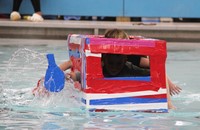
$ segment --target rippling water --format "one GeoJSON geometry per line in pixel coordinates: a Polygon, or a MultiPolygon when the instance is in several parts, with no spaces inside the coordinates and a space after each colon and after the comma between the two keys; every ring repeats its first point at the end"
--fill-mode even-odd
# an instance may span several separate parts
{"type": "MultiPolygon", "coordinates": [[[[80,106],[79,93],[78,91],[74,90],[72,83],[67,82],[64,90],[60,93],[51,95],[49,98],[42,98],[34,97],[31,92],[34,86],[36,86],[37,81],[44,75],[47,65],[45,54],[48,53],[54,53],[58,64],[68,59],[67,50],[65,41],[54,41],[56,44],[45,44],[49,41],[40,41],[41,43],[34,46],[29,44],[23,45],[7,45],[5,40],[5,44],[0,45],[0,123],[0,129],[41,129],[80,130],[140,130],[165,130],[172,129],[189,130],[198,129],[200,126],[200,95],[199,82],[200,47],[199,43],[189,45],[185,43],[181,44],[175,43],[169,45],[167,64],[167,72],[171,80],[183,88],[182,93],[173,97],[172,100],[177,109],[178,110],[170,110],[169,113],[148,113],[120,111],[116,112],[89,112],[82,106],[80,106]]],[[[31,42],[28,40],[24,42],[31,42]]]]}

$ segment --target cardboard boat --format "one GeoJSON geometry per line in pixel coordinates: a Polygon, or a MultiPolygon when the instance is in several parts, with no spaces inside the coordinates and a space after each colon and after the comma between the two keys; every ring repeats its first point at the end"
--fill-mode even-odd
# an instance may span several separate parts
{"type": "Polygon", "coordinates": [[[69,56],[73,63],[72,71],[79,71],[81,74],[81,82],[80,86],[81,96],[81,100],[85,107],[90,110],[117,110],[140,111],[165,112],[168,112],[167,101],[166,79],[165,64],[167,55],[166,48],[166,41],[162,40],[154,39],[149,39],[140,37],[130,36],[130,39],[121,39],[105,38],[100,35],[86,35],[72,34],[68,36],[67,44],[68,42],[69,56]],[[102,53],[108,53],[130,55],[144,55],[149,57],[150,61],[150,76],[136,77],[125,77],[109,78],[105,78],[102,72],[101,61],[102,53]]]}

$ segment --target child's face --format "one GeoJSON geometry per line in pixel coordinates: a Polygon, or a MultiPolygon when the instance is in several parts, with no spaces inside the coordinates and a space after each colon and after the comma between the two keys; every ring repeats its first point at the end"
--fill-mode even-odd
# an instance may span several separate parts
{"type": "Polygon", "coordinates": [[[108,73],[112,76],[117,76],[123,68],[126,61],[126,57],[125,55],[113,54],[106,54],[104,61],[104,65],[108,73]]]}

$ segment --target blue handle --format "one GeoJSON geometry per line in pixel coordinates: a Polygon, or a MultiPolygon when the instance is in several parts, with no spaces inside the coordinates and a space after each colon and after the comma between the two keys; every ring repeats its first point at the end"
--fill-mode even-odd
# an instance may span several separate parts
{"type": "Polygon", "coordinates": [[[54,54],[47,54],[48,66],[47,71],[46,69],[45,80],[44,85],[47,90],[51,92],[59,92],[64,88],[65,82],[65,76],[63,71],[57,66],[54,58],[54,54]]]}
{"type": "Polygon", "coordinates": [[[48,65],[52,67],[56,67],[57,66],[55,61],[54,54],[47,54],[48,65]]]}

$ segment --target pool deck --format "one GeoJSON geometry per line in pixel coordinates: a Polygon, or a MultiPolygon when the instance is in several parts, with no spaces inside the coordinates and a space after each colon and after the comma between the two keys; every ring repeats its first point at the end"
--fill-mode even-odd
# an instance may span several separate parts
{"type": "Polygon", "coordinates": [[[50,39],[65,40],[68,34],[74,33],[81,34],[104,34],[105,30],[108,29],[116,28],[125,30],[130,35],[137,35],[153,38],[162,39],[170,41],[195,42],[200,42],[200,23],[187,23],[163,22],[152,24],[153,23],[130,22],[124,22],[92,21],[78,21],[56,20],[45,20],[42,22],[31,22],[23,20],[19,21],[11,21],[8,19],[0,19],[0,38],[15,38],[38,39],[50,39]]]}

